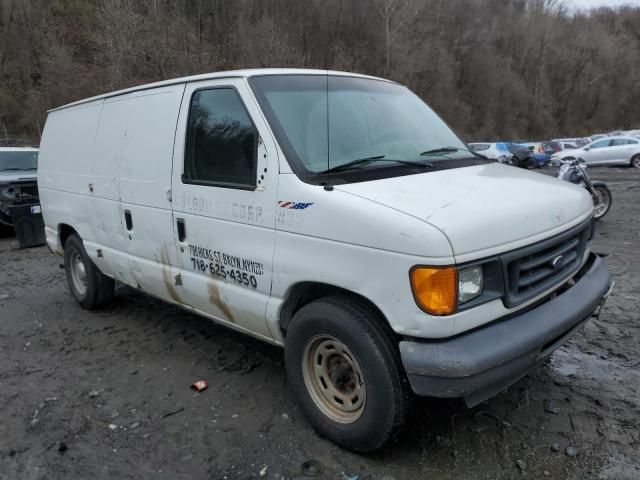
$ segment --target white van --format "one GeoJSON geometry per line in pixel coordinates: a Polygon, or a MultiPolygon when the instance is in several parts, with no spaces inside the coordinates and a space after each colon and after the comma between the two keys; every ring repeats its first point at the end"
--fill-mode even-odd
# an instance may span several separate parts
{"type": "Polygon", "coordinates": [[[585,190],[553,178],[492,162],[474,155],[430,108],[406,88],[388,80],[334,71],[268,69],[214,73],[151,84],[87,99],[50,111],[42,138],[38,177],[48,246],[63,257],[70,291],[85,309],[101,308],[112,299],[117,281],[284,348],[289,382],[302,408],[317,431],[340,445],[360,452],[382,446],[402,425],[412,395],[464,398],[472,406],[507,388],[574,334],[602,303],[611,282],[604,262],[591,251],[593,202],[585,190]]]}

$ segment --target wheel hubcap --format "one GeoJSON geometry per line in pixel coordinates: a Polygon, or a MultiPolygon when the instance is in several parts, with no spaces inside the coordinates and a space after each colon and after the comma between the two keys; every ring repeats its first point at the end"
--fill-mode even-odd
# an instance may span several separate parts
{"type": "Polygon", "coordinates": [[[608,194],[602,190],[596,189],[596,196],[594,199],[594,214],[597,219],[606,213],[610,200],[608,194]]]}
{"type": "Polygon", "coordinates": [[[87,291],[86,274],[86,269],[82,258],[79,252],[75,251],[71,254],[71,275],[74,287],[80,295],[84,295],[87,291]]]}
{"type": "Polygon", "coordinates": [[[343,343],[329,335],[320,335],[309,340],[304,350],[302,370],[306,388],[317,407],[326,415],[333,420],[340,423],[352,423],[360,417],[363,411],[366,398],[366,389],[362,372],[355,357],[343,343]]]}

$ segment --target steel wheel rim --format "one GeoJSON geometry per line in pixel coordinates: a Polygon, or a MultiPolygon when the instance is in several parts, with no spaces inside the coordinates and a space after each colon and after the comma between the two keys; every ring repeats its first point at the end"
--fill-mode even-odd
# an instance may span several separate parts
{"type": "Polygon", "coordinates": [[[599,218],[603,216],[607,211],[609,207],[610,201],[610,195],[604,190],[596,189],[597,197],[597,202],[594,206],[594,214],[595,218],[599,218]]]}
{"type": "Polygon", "coordinates": [[[71,276],[73,285],[77,292],[81,295],[85,295],[87,291],[86,274],[86,268],[83,259],[79,252],[74,250],[71,254],[70,262],[71,276]]]}
{"type": "Polygon", "coordinates": [[[342,342],[328,335],[319,335],[310,339],[305,346],[302,361],[303,378],[308,392],[315,405],[328,417],[336,422],[345,424],[352,423],[359,419],[363,412],[366,399],[366,389],[361,369],[356,359],[350,351],[342,342]]]}

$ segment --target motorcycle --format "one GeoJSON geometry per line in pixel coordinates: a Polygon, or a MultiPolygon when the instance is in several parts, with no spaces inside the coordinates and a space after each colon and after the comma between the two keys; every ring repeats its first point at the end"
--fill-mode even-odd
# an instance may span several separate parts
{"type": "Polygon", "coordinates": [[[610,209],[612,202],[612,196],[607,186],[604,182],[596,181],[592,181],[585,162],[583,158],[577,158],[565,160],[556,160],[556,165],[560,164],[560,168],[558,174],[559,179],[578,185],[582,186],[588,190],[593,200],[594,208],[594,218],[598,220],[604,217],[610,209]]]}

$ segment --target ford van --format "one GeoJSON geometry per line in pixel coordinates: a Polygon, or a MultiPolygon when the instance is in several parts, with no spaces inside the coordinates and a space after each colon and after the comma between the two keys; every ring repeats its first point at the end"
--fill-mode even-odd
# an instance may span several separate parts
{"type": "Polygon", "coordinates": [[[577,332],[601,306],[611,283],[604,261],[591,251],[594,206],[585,190],[556,179],[491,161],[474,154],[424,102],[404,86],[379,78],[333,71],[265,69],[214,73],[160,82],[87,99],[49,111],[42,138],[38,178],[49,249],[63,256],[69,289],[81,306],[90,310],[106,306],[113,297],[116,281],[245,333],[284,348],[287,376],[293,395],[317,432],[340,445],[361,452],[379,448],[401,428],[413,396],[461,397],[472,407],[511,386],[577,332]]]}

